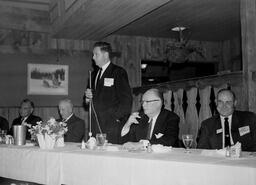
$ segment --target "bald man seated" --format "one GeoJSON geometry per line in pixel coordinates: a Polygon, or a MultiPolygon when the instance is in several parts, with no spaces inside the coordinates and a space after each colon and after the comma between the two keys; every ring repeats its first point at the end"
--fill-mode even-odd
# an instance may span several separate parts
{"type": "Polygon", "coordinates": [[[142,99],[142,104],[143,112],[136,112],[132,113],[122,129],[121,134],[124,142],[130,141],[131,142],[138,142],[141,140],[148,140],[152,144],[161,144],[165,146],[169,146],[178,147],[179,121],[179,117],[175,113],[168,110],[164,108],[163,101],[163,94],[157,89],[149,89],[143,94],[142,99]]]}
{"type": "Polygon", "coordinates": [[[66,123],[67,123],[67,125],[68,131],[65,133],[64,138],[64,142],[82,142],[83,138],[84,140],[85,128],[85,121],[76,116],[75,115],[73,112],[73,105],[70,99],[64,99],[59,102],[59,112],[61,116],[61,119],[57,121],[62,121],[66,123]]]}
{"type": "Polygon", "coordinates": [[[256,116],[254,113],[247,111],[242,111],[234,110],[237,102],[234,92],[228,89],[221,89],[217,94],[217,110],[219,114],[215,115],[208,119],[202,122],[201,127],[199,133],[199,139],[197,147],[203,149],[221,149],[235,144],[240,141],[243,152],[244,151],[256,151],[256,116]]]}

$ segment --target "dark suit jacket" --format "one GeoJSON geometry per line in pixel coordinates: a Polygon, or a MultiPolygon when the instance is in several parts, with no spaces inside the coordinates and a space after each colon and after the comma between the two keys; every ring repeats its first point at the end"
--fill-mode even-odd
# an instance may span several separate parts
{"type": "MultiPolygon", "coordinates": [[[[166,109],[162,109],[159,115],[156,120],[152,135],[150,142],[152,144],[161,144],[166,146],[170,146],[177,147],[178,145],[179,124],[179,116],[174,113],[166,109]],[[163,134],[163,136],[158,138],[155,136],[161,134],[163,134]]],[[[128,134],[129,141],[136,142],[140,141],[142,139],[146,139],[149,125],[148,120],[149,122],[149,118],[146,116],[141,116],[143,117],[139,120],[139,124],[132,124],[130,128],[130,130],[128,134]]]]}
{"type": "MultiPolygon", "coordinates": [[[[32,115],[29,115],[25,122],[28,122],[26,123],[33,125],[31,126],[35,126],[37,122],[41,121],[43,120],[39,117],[31,114],[32,115]]],[[[22,117],[20,115],[19,117],[13,120],[12,126],[10,130],[9,134],[13,135],[13,125],[21,125],[22,121],[22,117]]],[[[27,128],[26,137],[27,140],[30,140],[31,139],[31,135],[29,131],[27,130],[30,128],[27,128]]]]}
{"type": "MultiPolygon", "coordinates": [[[[79,118],[73,114],[70,118],[66,121],[68,130],[65,134],[64,137],[64,141],[67,142],[80,142],[84,139],[85,129],[85,124],[84,120],[83,120],[79,118]]],[[[59,119],[58,121],[60,121],[59,119]]]]}
{"type": "Polygon", "coordinates": [[[7,120],[3,117],[0,116],[0,128],[1,130],[5,130],[8,131],[9,129],[9,124],[7,120]]]}
{"type": "MultiPolygon", "coordinates": [[[[244,151],[256,151],[256,116],[254,113],[245,111],[234,111],[233,116],[232,114],[231,132],[234,143],[234,144],[239,141],[241,143],[243,152],[244,151]],[[249,125],[250,132],[240,136],[239,129],[240,128],[245,127],[249,125]]],[[[217,134],[217,130],[222,129],[221,124],[221,120],[219,115],[216,115],[202,122],[201,128],[199,132],[199,135],[198,148],[207,149],[221,149],[222,147],[222,132],[217,134]]]]}
{"type": "MultiPolygon", "coordinates": [[[[94,84],[97,73],[97,71],[92,73],[93,95],[93,104],[97,114],[99,122],[102,132],[107,134],[107,140],[111,143],[116,143],[114,144],[120,143],[120,132],[123,125],[120,123],[123,123],[122,119],[126,118],[131,113],[132,101],[132,96],[127,74],[124,69],[114,64],[110,63],[110,64],[105,71],[100,79],[97,84],[97,88],[95,90],[94,84]]],[[[99,128],[95,120],[95,116],[92,119],[92,132],[95,137],[95,133],[100,133],[99,128]]]]}

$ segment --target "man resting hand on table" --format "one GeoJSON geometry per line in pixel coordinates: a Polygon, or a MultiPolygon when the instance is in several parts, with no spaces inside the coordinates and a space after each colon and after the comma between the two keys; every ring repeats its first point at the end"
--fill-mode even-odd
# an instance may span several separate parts
{"type": "Polygon", "coordinates": [[[123,141],[138,142],[141,140],[148,140],[152,144],[161,144],[165,146],[171,146],[175,147],[178,146],[179,121],[179,117],[174,113],[164,108],[163,101],[163,94],[157,89],[150,89],[144,93],[142,97],[142,101],[143,113],[136,112],[132,113],[122,129],[121,134],[123,141]]]}

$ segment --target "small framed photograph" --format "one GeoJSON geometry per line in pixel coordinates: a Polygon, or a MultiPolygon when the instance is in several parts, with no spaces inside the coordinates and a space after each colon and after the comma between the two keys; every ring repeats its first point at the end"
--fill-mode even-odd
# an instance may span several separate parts
{"type": "Polygon", "coordinates": [[[68,95],[68,65],[64,65],[44,64],[28,64],[28,68],[27,89],[28,95],[68,95]]]}

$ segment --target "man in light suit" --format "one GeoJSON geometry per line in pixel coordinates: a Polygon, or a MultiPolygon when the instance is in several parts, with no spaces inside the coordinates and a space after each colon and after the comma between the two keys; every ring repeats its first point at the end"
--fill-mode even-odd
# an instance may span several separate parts
{"type": "Polygon", "coordinates": [[[84,139],[85,129],[85,124],[84,120],[81,119],[76,116],[75,115],[73,112],[73,105],[70,99],[64,99],[59,102],[59,112],[61,116],[61,119],[57,121],[62,121],[68,124],[67,125],[68,130],[64,135],[64,141],[67,142],[80,142],[84,139]]]}
{"type": "Polygon", "coordinates": [[[142,101],[143,113],[136,112],[132,113],[127,121],[124,126],[121,132],[121,136],[127,141],[135,142],[139,142],[141,140],[148,140],[152,144],[161,144],[167,146],[171,146],[176,147],[178,146],[179,122],[179,117],[175,113],[163,108],[163,94],[157,89],[150,89],[144,93],[142,97],[142,101]]]}
{"type": "Polygon", "coordinates": [[[198,148],[207,149],[219,149],[224,148],[228,146],[233,145],[240,141],[243,151],[256,151],[256,116],[254,113],[247,111],[236,111],[235,108],[237,101],[234,93],[230,90],[227,89],[223,89],[218,92],[217,97],[217,108],[219,115],[215,115],[212,117],[202,122],[201,128],[199,132],[198,148]]]}
{"type": "Polygon", "coordinates": [[[110,44],[105,42],[96,42],[94,46],[93,53],[93,59],[95,64],[100,68],[92,73],[92,89],[87,89],[85,93],[86,101],[88,104],[91,100],[93,106],[92,127],[92,134],[95,136],[96,133],[102,132],[107,134],[107,139],[110,143],[114,143],[116,144],[120,143],[120,131],[122,127],[121,123],[123,122],[122,120],[130,114],[132,105],[132,96],[127,74],[124,69],[110,62],[110,55],[112,51],[110,44]]]}
{"type": "MultiPolygon", "coordinates": [[[[9,134],[13,135],[13,126],[16,125],[24,125],[28,124],[32,126],[35,126],[37,123],[38,122],[43,120],[40,117],[33,115],[34,108],[34,104],[31,100],[27,99],[25,99],[21,101],[19,113],[21,115],[17,118],[13,120],[12,126],[9,132],[9,134]]],[[[31,135],[29,131],[28,132],[29,127],[27,127],[26,138],[28,140],[32,139],[31,138],[31,135]]]]}

